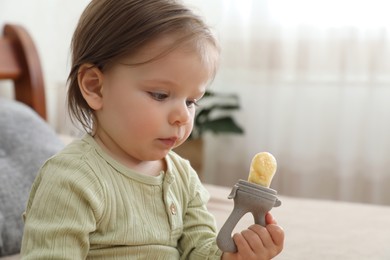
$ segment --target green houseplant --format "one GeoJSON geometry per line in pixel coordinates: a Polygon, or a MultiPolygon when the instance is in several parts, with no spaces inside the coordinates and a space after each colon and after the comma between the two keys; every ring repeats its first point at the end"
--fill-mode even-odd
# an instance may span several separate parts
{"type": "Polygon", "coordinates": [[[224,94],[210,91],[206,91],[204,96],[200,102],[200,106],[197,110],[194,121],[194,127],[189,139],[193,139],[202,138],[203,134],[207,132],[211,132],[215,134],[243,134],[244,130],[235,121],[232,112],[240,109],[239,99],[238,95],[234,94],[224,94]]]}
{"type": "Polygon", "coordinates": [[[215,92],[208,90],[200,101],[195,116],[193,130],[188,140],[176,149],[175,147],[175,151],[184,158],[188,159],[191,163],[192,167],[196,170],[200,178],[202,179],[203,163],[203,152],[204,134],[209,132],[216,135],[225,134],[243,134],[244,130],[234,119],[233,112],[240,110],[240,102],[238,95],[234,94],[228,94],[215,92]]]}

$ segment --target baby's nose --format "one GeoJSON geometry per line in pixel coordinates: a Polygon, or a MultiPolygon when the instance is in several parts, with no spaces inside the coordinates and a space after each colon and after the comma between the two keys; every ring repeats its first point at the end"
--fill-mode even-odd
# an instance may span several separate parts
{"type": "Polygon", "coordinates": [[[188,123],[191,119],[191,114],[189,109],[186,103],[182,104],[176,104],[173,109],[170,116],[170,123],[172,124],[183,125],[188,123]]]}

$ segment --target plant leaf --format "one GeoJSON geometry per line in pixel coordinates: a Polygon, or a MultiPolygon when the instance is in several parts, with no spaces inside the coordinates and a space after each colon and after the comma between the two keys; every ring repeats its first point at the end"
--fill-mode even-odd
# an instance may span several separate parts
{"type": "Polygon", "coordinates": [[[206,131],[210,131],[216,134],[221,133],[227,133],[240,134],[244,133],[243,129],[230,117],[221,117],[223,118],[218,118],[214,120],[207,121],[200,125],[199,128],[200,135],[206,131]]]}

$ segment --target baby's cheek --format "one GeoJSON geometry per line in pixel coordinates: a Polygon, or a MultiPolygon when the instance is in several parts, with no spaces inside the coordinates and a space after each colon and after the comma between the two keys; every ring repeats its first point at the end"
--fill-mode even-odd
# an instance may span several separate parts
{"type": "Polygon", "coordinates": [[[181,140],[180,139],[180,144],[184,143],[188,138],[190,136],[192,129],[186,130],[188,129],[186,129],[184,134],[181,140]]]}
{"type": "Polygon", "coordinates": [[[192,131],[192,124],[191,126],[187,127],[189,126],[182,127],[181,130],[183,132],[180,132],[180,138],[176,143],[174,148],[178,147],[179,146],[185,142],[188,138],[190,135],[192,131]]]}

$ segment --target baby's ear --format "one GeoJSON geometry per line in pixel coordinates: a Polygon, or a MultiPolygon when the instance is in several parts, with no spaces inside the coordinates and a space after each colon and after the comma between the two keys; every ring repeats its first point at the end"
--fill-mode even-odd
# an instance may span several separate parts
{"type": "Polygon", "coordinates": [[[95,66],[91,64],[84,64],[80,66],[78,76],[78,82],[80,90],[84,98],[88,104],[92,109],[96,111],[101,109],[103,103],[102,100],[102,92],[103,74],[100,69],[95,66]]]}

